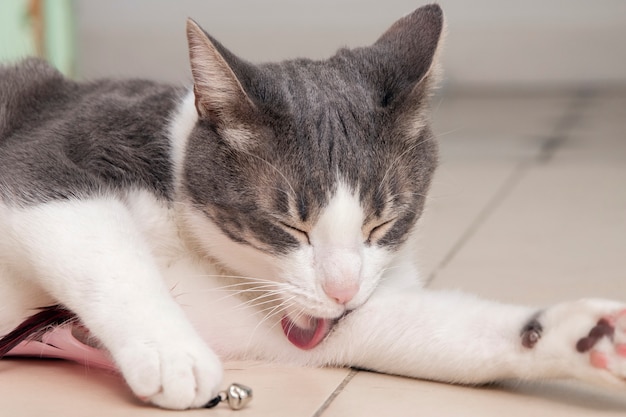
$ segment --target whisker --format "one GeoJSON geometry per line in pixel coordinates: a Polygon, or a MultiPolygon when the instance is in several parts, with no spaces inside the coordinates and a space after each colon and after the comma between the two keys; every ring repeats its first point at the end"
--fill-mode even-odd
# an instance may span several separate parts
{"type": "Polygon", "coordinates": [[[459,131],[463,131],[464,129],[463,127],[459,127],[442,133],[436,133],[436,136],[438,139],[442,137],[450,134],[455,133],[459,131]]]}
{"type": "MultiPolygon", "coordinates": [[[[297,304],[294,302],[293,302],[273,314],[274,316],[283,312],[288,309],[292,307],[297,304]]],[[[279,320],[278,320],[272,325],[268,328],[268,332],[275,328],[277,325],[281,324],[282,320],[283,319],[279,320]]],[[[291,325],[292,327],[293,325],[293,320],[291,325]]],[[[288,334],[289,332],[290,331],[285,332],[288,334]]]]}
{"type": "Polygon", "coordinates": [[[240,275],[214,274],[194,274],[193,277],[219,278],[231,278],[238,279],[253,280],[266,282],[280,284],[279,282],[271,280],[258,277],[255,277],[240,275]]]}
{"type": "Polygon", "coordinates": [[[392,266],[386,267],[380,270],[380,273],[381,275],[385,273],[384,272],[388,271],[388,270],[400,268],[403,266],[401,265],[396,265],[392,266]]]}
{"type": "Polygon", "coordinates": [[[261,290],[267,288],[280,288],[279,286],[272,283],[259,282],[260,285],[253,285],[257,282],[247,282],[243,283],[238,283],[230,285],[216,287],[212,288],[209,288],[198,290],[202,292],[219,291],[242,291],[251,290],[249,291],[257,290],[261,290]],[[252,286],[245,287],[250,284],[252,286]]]}
{"type": "MultiPolygon", "coordinates": [[[[284,293],[290,286],[286,286],[283,288],[270,284],[266,284],[254,286],[246,288],[237,289],[236,287],[240,287],[245,284],[240,283],[230,286],[203,289],[194,291],[194,293],[206,293],[223,291],[229,293],[214,301],[221,301],[245,293],[255,293],[259,292],[277,294],[284,293]]],[[[191,292],[182,292],[173,296],[176,298],[189,294],[191,292]]]]}
{"type": "Polygon", "coordinates": [[[426,142],[435,139],[433,138],[426,138],[423,140],[415,143],[410,146],[397,157],[394,160],[389,166],[385,172],[378,186],[377,195],[379,195],[383,191],[382,188],[386,181],[387,177],[390,173],[392,169],[396,168],[397,162],[408,153],[412,151],[419,146],[426,142]]]}
{"type": "Polygon", "coordinates": [[[301,308],[299,312],[290,320],[291,322],[291,323],[287,331],[286,330],[286,334],[289,334],[295,325],[295,323],[298,319],[304,315],[304,308],[301,308]]]}
{"type": "Polygon", "coordinates": [[[444,100],[444,95],[441,95],[439,99],[437,104],[433,110],[432,109],[431,115],[434,116],[436,115],[440,108],[440,107],[444,100]]]}
{"type": "Polygon", "coordinates": [[[388,204],[394,201],[396,197],[401,196],[413,196],[426,197],[427,195],[422,193],[406,191],[404,192],[400,192],[389,196],[387,200],[386,199],[385,204],[388,204]]]}
{"type": "MultiPolygon", "coordinates": [[[[276,299],[274,298],[260,302],[257,302],[266,298],[273,297],[282,293],[275,293],[273,294],[265,294],[247,301],[238,305],[233,311],[237,311],[245,309],[250,308],[258,307],[262,305],[271,303],[276,302],[276,299]]],[[[262,311],[264,310],[259,310],[262,311]]]]}
{"type": "MultiPolygon", "coordinates": [[[[251,332],[248,341],[247,346],[248,350],[252,342],[253,338],[260,326],[271,318],[279,314],[293,306],[296,303],[290,302],[296,296],[294,296],[282,302],[263,317],[251,332]],[[274,312],[277,307],[282,307],[283,307],[274,312]]],[[[272,330],[277,324],[281,322],[281,320],[277,320],[273,325],[269,327],[268,332],[272,330]]]]}
{"type": "MultiPolygon", "coordinates": [[[[264,316],[255,327],[251,333],[251,337],[262,324],[271,318],[283,312],[288,309],[295,304],[290,301],[297,297],[296,296],[292,296],[277,305],[270,309],[269,313],[265,314],[264,316]]],[[[280,322],[280,320],[269,328],[272,329],[276,324],[280,322]]]]}
{"type": "MultiPolygon", "coordinates": [[[[253,297],[252,299],[239,304],[238,306],[244,306],[252,301],[284,293],[284,291],[276,291],[262,290],[257,291],[264,293],[257,297],[253,297]]],[[[217,302],[222,301],[246,293],[247,291],[243,290],[238,292],[232,292],[214,301],[217,302]]]]}
{"type": "Polygon", "coordinates": [[[297,194],[289,181],[285,175],[278,168],[268,161],[260,157],[249,152],[245,152],[246,155],[250,156],[259,160],[263,162],[269,166],[277,172],[285,181],[290,189],[292,193],[293,198],[295,198],[297,194]]]}

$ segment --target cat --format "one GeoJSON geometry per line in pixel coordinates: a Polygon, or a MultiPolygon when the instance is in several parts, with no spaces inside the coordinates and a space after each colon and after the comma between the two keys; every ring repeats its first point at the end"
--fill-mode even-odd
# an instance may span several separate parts
{"type": "Polygon", "coordinates": [[[81,339],[105,352],[138,398],[171,410],[201,407],[218,392],[222,375],[221,360],[251,359],[314,366],[352,366],[387,373],[454,383],[483,383],[506,378],[530,379],[571,377],[602,385],[626,389],[626,304],[607,300],[578,300],[543,309],[492,302],[456,292],[421,289],[414,253],[417,226],[437,161],[437,145],[429,125],[429,98],[437,78],[437,58],[444,28],[443,13],[438,5],[426,5],[395,22],[372,46],[341,50],[325,61],[301,59],[257,65],[238,58],[189,19],[187,29],[193,88],[180,88],[143,80],[78,82],[68,80],[41,60],[31,59],[0,69],[0,335],[37,329],[37,309],[51,305],[63,320],[45,322],[42,328],[69,320],[74,329],[86,329],[81,339]]]}

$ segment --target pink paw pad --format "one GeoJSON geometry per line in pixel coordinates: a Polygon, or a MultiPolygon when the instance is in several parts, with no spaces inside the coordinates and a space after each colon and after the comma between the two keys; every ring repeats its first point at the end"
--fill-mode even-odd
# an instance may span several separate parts
{"type": "Polygon", "coordinates": [[[590,362],[593,367],[603,369],[607,369],[608,365],[608,360],[605,354],[595,350],[590,351],[590,362]]]}
{"type": "Polygon", "coordinates": [[[581,353],[589,353],[589,361],[592,366],[599,369],[605,369],[614,368],[617,363],[621,363],[626,356],[626,308],[614,314],[603,317],[593,326],[587,335],[578,340],[576,347],[577,351],[581,353]]]}

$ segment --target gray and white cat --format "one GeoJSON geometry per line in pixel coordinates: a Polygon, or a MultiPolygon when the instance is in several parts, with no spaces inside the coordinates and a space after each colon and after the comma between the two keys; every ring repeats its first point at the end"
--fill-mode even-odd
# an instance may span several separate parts
{"type": "Polygon", "coordinates": [[[413,254],[414,232],[437,160],[437,148],[428,123],[428,97],[433,84],[443,22],[441,8],[430,4],[399,20],[370,47],[341,50],[325,61],[296,60],[256,66],[235,56],[191,21],[186,25],[194,85],[188,90],[141,80],[79,83],[66,79],[42,61],[32,59],[0,69],[0,335],[8,333],[40,307],[58,304],[72,311],[112,359],[136,395],[159,406],[176,409],[200,407],[216,394],[222,375],[220,360],[249,359],[286,362],[309,366],[354,366],[389,373],[456,383],[481,383],[506,378],[573,377],[626,390],[626,303],[587,299],[542,309],[488,302],[465,294],[422,290],[413,254]]]}

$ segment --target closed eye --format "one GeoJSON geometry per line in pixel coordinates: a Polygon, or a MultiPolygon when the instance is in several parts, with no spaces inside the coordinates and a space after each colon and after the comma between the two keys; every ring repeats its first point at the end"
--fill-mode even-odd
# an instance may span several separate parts
{"type": "Polygon", "coordinates": [[[280,225],[300,241],[306,243],[310,245],[311,244],[308,232],[281,221],[279,221],[280,225]]]}
{"type": "Polygon", "coordinates": [[[366,243],[370,244],[375,241],[381,238],[385,235],[396,219],[395,218],[382,222],[375,226],[369,231],[366,243]]]}

